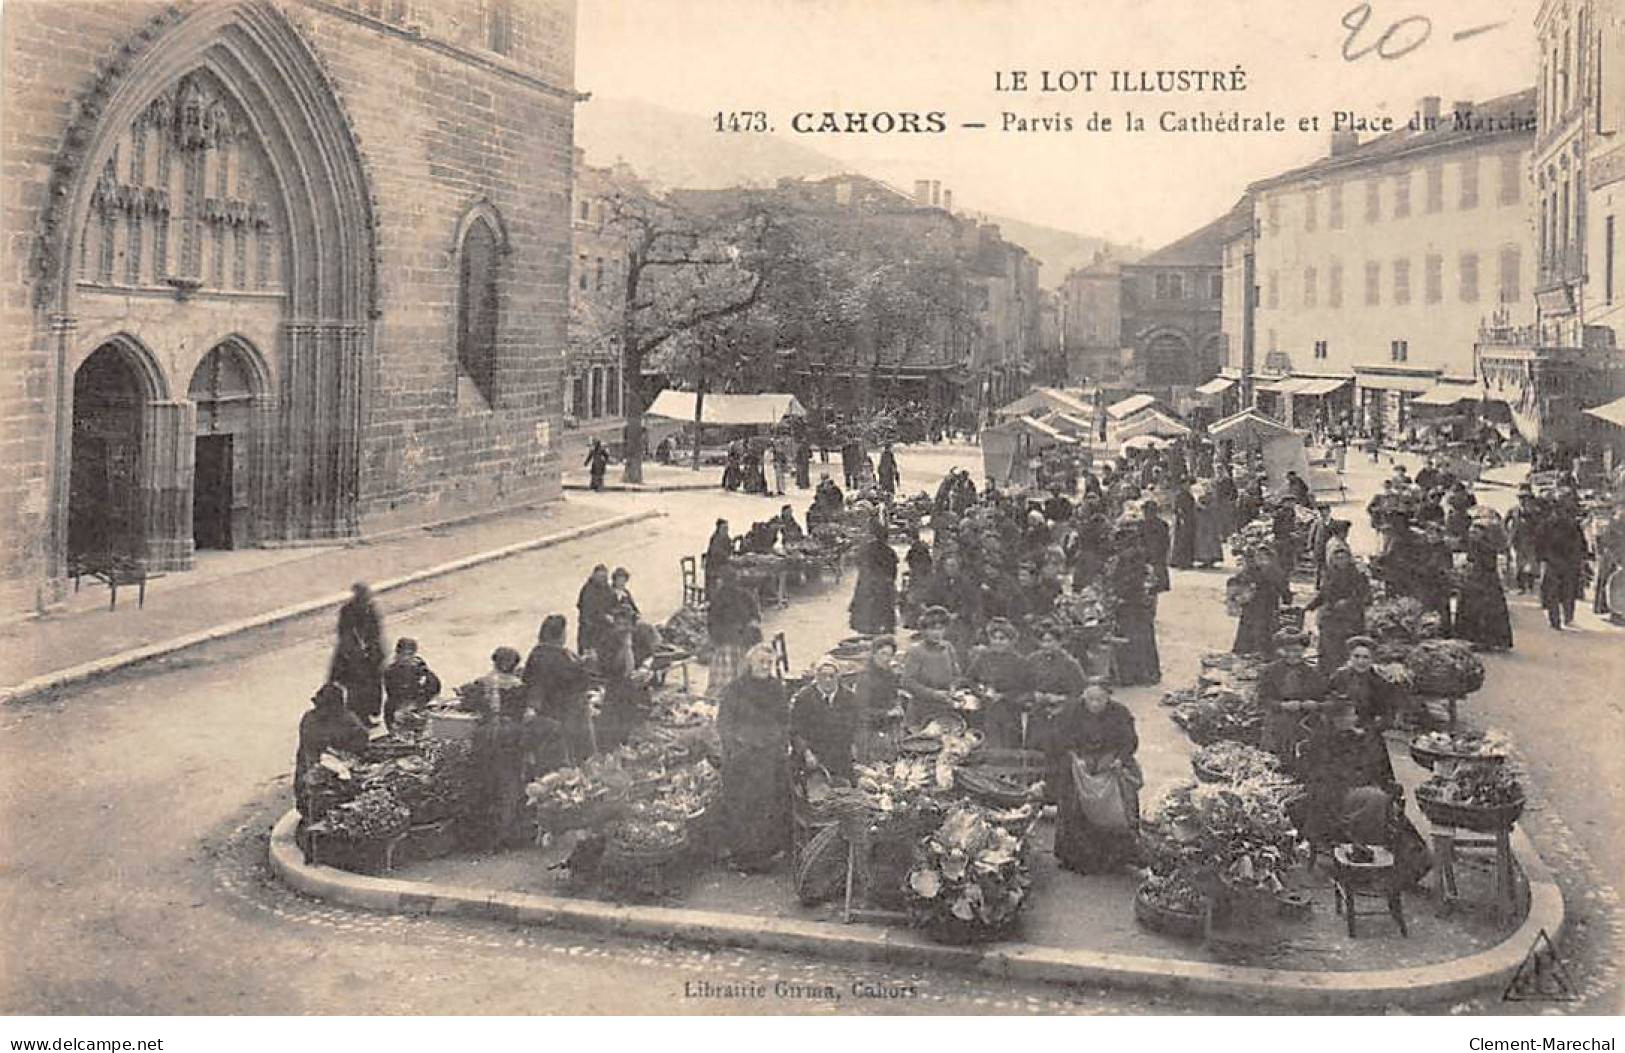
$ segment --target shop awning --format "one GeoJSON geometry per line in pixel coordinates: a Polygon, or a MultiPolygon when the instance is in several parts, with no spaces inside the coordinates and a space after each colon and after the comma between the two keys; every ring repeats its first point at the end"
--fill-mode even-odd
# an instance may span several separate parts
{"type": "Polygon", "coordinates": [[[1357,372],[1356,380],[1359,387],[1370,390],[1390,390],[1418,394],[1428,391],[1437,384],[1437,373],[1371,373],[1357,372]]]}
{"type": "Polygon", "coordinates": [[[1221,396],[1238,383],[1237,379],[1222,376],[1218,376],[1194,388],[1195,393],[1202,396],[1213,397],[1221,396]]]}
{"type": "Polygon", "coordinates": [[[1603,405],[1582,411],[1592,417],[1606,422],[1620,428],[1625,428],[1625,396],[1603,405]]]}
{"type": "Polygon", "coordinates": [[[1112,419],[1121,420],[1152,407],[1157,403],[1155,396],[1143,393],[1130,396],[1107,407],[1107,413],[1112,419]]]}
{"type": "MultiPolygon", "coordinates": [[[[716,394],[706,393],[701,408],[701,424],[723,426],[776,425],[786,417],[805,416],[805,410],[793,394],[784,393],[734,394],[716,394]]],[[[696,393],[673,390],[661,391],[647,411],[648,415],[686,422],[695,420],[696,393]]]]}
{"type": "Polygon", "coordinates": [[[1270,382],[1257,385],[1256,391],[1285,395],[1297,396],[1306,393],[1307,389],[1315,383],[1314,378],[1292,377],[1283,377],[1270,382]]]}
{"type": "Polygon", "coordinates": [[[1481,397],[1481,389],[1475,386],[1448,384],[1433,387],[1419,395],[1410,402],[1411,406],[1455,406],[1464,402],[1479,401],[1481,397]]]}
{"type": "Polygon", "coordinates": [[[1294,396],[1322,397],[1336,392],[1352,383],[1353,377],[1318,377],[1316,378],[1306,378],[1302,387],[1293,392],[1294,396]]]}

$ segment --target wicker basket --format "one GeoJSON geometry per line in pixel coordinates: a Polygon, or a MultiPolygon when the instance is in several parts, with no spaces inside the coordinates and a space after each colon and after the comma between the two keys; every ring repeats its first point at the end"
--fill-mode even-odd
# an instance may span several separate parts
{"type": "Polygon", "coordinates": [[[1423,814],[1436,826],[1453,827],[1481,833],[1494,833],[1509,830],[1521,816],[1526,801],[1521,799],[1506,805],[1485,806],[1448,802],[1417,792],[1416,801],[1423,814]]]}
{"type": "Polygon", "coordinates": [[[1409,748],[1412,759],[1420,766],[1431,770],[1440,762],[1452,763],[1460,765],[1474,765],[1497,766],[1504,764],[1506,755],[1468,755],[1432,750],[1419,746],[1414,739],[1409,748]]]}
{"type": "MultiPolygon", "coordinates": [[[[1029,801],[1029,784],[995,770],[972,768],[959,768],[955,775],[955,786],[975,801],[995,808],[1004,809],[1017,808],[1029,801]]],[[[1043,776],[1040,772],[1035,774],[1034,783],[1043,776]]]]}
{"type": "Polygon", "coordinates": [[[606,838],[605,848],[598,867],[598,876],[616,890],[625,893],[656,895],[665,890],[677,873],[689,850],[689,839],[686,833],[671,845],[648,847],[627,845],[612,837],[606,838]]]}
{"type": "Polygon", "coordinates": [[[1171,936],[1189,939],[1203,937],[1206,926],[1205,913],[1180,911],[1152,902],[1143,885],[1137,890],[1134,900],[1134,914],[1136,921],[1148,930],[1171,936]]]}
{"type": "Polygon", "coordinates": [[[395,849],[407,835],[398,835],[394,837],[359,840],[336,836],[320,830],[310,830],[309,835],[309,853],[311,863],[362,874],[379,874],[393,869],[395,849]]]}
{"type": "Polygon", "coordinates": [[[1221,771],[1202,765],[1196,756],[1192,754],[1190,761],[1193,773],[1200,782],[1211,784],[1222,784],[1232,782],[1231,778],[1221,771]]]}

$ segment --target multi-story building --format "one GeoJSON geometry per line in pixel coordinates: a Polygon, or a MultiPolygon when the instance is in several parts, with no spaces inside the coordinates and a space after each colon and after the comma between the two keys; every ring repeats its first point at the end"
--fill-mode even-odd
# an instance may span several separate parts
{"type": "Polygon", "coordinates": [[[626,259],[625,226],[616,223],[615,210],[649,196],[649,190],[624,161],[605,168],[587,165],[583,150],[576,148],[571,206],[572,261],[569,283],[570,312],[565,367],[563,421],[565,430],[577,439],[600,438],[612,445],[620,442],[624,386],[620,328],[626,300],[626,259]]]}
{"type": "Polygon", "coordinates": [[[1212,223],[1132,263],[1122,263],[1101,252],[1089,266],[1069,272],[1060,289],[1066,321],[1063,333],[1071,383],[1135,389],[1160,389],[1165,397],[1210,379],[1223,364],[1220,311],[1222,300],[1222,238],[1228,217],[1212,223]]]}
{"type": "Polygon", "coordinates": [[[1252,332],[1246,332],[1247,283],[1227,283],[1226,325],[1243,326],[1241,348],[1230,342],[1233,363],[1251,342],[1259,407],[1299,426],[1353,414],[1360,424],[1394,435],[1409,424],[1408,401],[1446,376],[1471,377],[1477,330],[1499,305],[1528,304],[1533,294],[1535,267],[1527,205],[1527,175],[1534,138],[1536,100],[1533,89],[1479,104],[1457,102],[1447,114],[1436,97],[1423,98],[1405,127],[1363,143],[1350,133],[1334,134],[1329,156],[1249,187],[1253,224],[1230,241],[1230,269],[1245,269],[1251,241],[1252,332]]]}
{"type": "Polygon", "coordinates": [[[1625,390],[1625,362],[1619,349],[1620,299],[1618,215],[1625,210],[1625,150],[1621,141],[1625,133],[1625,32],[1621,0],[1545,0],[1535,20],[1540,61],[1537,95],[1540,129],[1534,145],[1532,171],[1534,201],[1529,211],[1537,264],[1534,302],[1502,313],[1480,335],[1477,366],[1488,396],[1507,404],[1520,431],[1531,440],[1562,442],[1577,438],[1582,423],[1578,412],[1625,390]]]}
{"type": "Polygon", "coordinates": [[[1122,288],[1121,263],[1104,251],[1097,251],[1090,265],[1070,271],[1063,280],[1059,290],[1062,306],[1062,350],[1066,359],[1068,380],[1072,385],[1095,384],[1121,384],[1124,374],[1121,315],[1122,288]]]}
{"type": "Polygon", "coordinates": [[[166,571],[189,567],[195,549],[343,537],[557,494],[561,467],[553,445],[561,408],[573,127],[574,0],[244,0],[181,5],[131,0],[116,4],[16,3],[5,10],[3,255],[9,290],[0,312],[0,416],[6,421],[0,493],[0,602],[52,601],[77,560],[130,559],[166,571]]]}
{"type": "Polygon", "coordinates": [[[1067,377],[1066,362],[1062,347],[1061,333],[1064,323],[1062,302],[1059,290],[1041,290],[1039,294],[1039,314],[1038,347],[1033,376],[1037,383],[1050,386],[1065,386],[1067,377]]]}

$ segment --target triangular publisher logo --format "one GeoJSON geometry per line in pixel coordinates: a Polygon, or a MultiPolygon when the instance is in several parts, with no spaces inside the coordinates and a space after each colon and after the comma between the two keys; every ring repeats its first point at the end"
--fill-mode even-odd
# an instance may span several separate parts
{"type": "Polygon", "coordinates": [[[1511,979],[1503,995],[1503,1001],[1548,1001],[1571,1002],[1579,999],[1575,985],[1546,931],[1542,929],[1538,934],[1525,958],[1511,979]]]}

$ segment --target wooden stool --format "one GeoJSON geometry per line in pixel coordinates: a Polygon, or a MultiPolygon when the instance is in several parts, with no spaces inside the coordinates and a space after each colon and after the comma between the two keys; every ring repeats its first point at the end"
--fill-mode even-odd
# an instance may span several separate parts
{"type": "MultiPolygon", "coordinates": [[[[1457,877],[1456,865],[1467,862],[1458,855],[1464,850],[1474,853],[1492,851],[1495,857],[1489,866],[1494,875],[1493,902],[1499,916],[1507,916],[1516,912],[1516,882],[1510,843],[1510,830],[1502,830],[1493,834],[1477,834],[1457,828],[1434,825],[1431,832],[1431,843],[1435,859],[1441,916],[1447,915],[1461,897],[1457,877]]],[[[1484,863],[1475,859],[1472,865],[1482,868],[1484,863]]]]}
{"type": "Polygon", "coordinates": [[[1379,846],[1367,846],[1373,857],[1371,861],[1363,863],[1352,859],[1353,844],[1339,844],[1332,850],[1334,895],[1336,910],[1347,918],[1348,936],[1356,937],[1356,917],[1386,914],[1394,919],[1402,936],[1409,937],[1392,851],[1379,846]],[[1385,904],[1380,910],[1358,910],[1359,897],[1381,899],[1385,904]]]}

